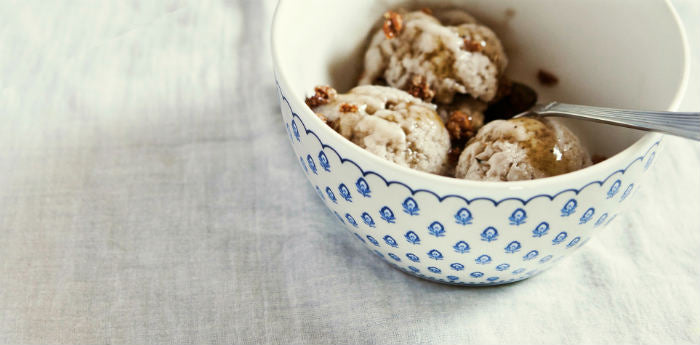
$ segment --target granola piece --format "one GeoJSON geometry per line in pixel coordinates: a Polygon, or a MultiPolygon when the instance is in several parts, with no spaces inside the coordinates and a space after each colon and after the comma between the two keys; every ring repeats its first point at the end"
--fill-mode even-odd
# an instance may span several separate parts
{"type": "Polygon", "coordinates": [[[475,135],[476,131],[475,125],[472,117],[466,113],[459,110],[455,110],[457,111],[452,112],[446,125],[446,127],[450,135],[453,140],[461,140],[470,138],[475,135]]]}
{"type": "Polygon", "coordinates": [[[403,22],[402,18],[400,14],[392,11],[389,11],[384,14],[384,18],[383,31],[387,39],[393,39],[401,33],[403,26],[403,22]]]}
{"type": "Polygon", "coordinates": [[[475,134],[477,130],[483,126],[485,121],[484,112],[487,108],[487,104],[468,96],[458,95],[451,104],[438,106],[438,113],[446,124],[453,140],[464,140],[469,138],[475,134]]]}
{"type": "Polygon", "coordinates": [[[474,40],[473,38],[469,37],[465,37],[463,40],[464,49],[471,52],[482,52],[485,48],[487,43],[483,40],[474,40]]]}
{"type": "Polygon", "coordinates": [[[435,94],[430,88],[424,76],[416,75],[412,78],[408,89],[408,93],[415,97],[419,98],[427,102],[431,102],[435,94]]]}
{"type": "Polygon", "coordinates": [[[314,108],[328,103],[334,100],[337,95],[337,91],[333,88],[329,86],[317,86],[314,90],[314,95],[306,98],[305,102],[310,108],[314,108]]]}
{"type": "Polygon", "coordinates": [[[341,113],[353,113],[358,111],[358,107],[354,104],[342,103],[339,109],[341,113]]]}

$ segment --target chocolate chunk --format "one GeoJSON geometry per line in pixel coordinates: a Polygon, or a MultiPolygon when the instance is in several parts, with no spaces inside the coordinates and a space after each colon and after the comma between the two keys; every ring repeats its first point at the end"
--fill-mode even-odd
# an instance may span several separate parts
{"type": "Polygon", "coordinates": [[[496,119],[508,119],[516,115],[526,111],[536,104],[537,100],[537,93],[529,87],[521,83],[515,82],[511,82],[507,94],[503,95],[498,101],[490,105],[489,106],[484,113],[487,121],[490,121],[496,119]]]}
{"type": "Polygon", "coordinates": [[[448,152],[448,163],[451,165],[456,165],[463,150],[462,147],[464,146],[463,143],[455,143],[453,142],[451,147],[448,152]]]}

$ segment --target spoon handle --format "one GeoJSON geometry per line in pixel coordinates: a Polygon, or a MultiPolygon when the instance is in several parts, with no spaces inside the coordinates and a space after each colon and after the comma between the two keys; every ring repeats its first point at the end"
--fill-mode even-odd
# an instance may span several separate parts
{"type": "Polygon", "coordinates": [[[700,141],[700,113],[696,112],[672,112],[631,110],[597,107],[552,102],[547,104],[537,105],[531,111],[540,116],[557,116],[590,120],[598,122],[621,126],[638,129],[656,131],[695,140],[700,141]]]}

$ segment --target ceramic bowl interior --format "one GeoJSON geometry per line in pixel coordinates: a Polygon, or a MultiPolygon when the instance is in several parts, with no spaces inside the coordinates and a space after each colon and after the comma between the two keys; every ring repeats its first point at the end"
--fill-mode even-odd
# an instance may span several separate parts
{"type": "Polygon", "coordinates": [[[483,1],[365,1],[281,0],[275,16],[273,30],[273,54],[283,119],[296,155],[314,190],[347,230],[377,255],[399,269],[426,279],[455,284],[501,284],[523,279],[543,271],[584,244],[620,214],[636,193],[662,144],[662,135],[585,122],[567,121],[570,128],[577,133],[591,153],[611,157],[599,164],[568,174],[533,181],[503,182],[466,181],[424,173],[389,163],[359,148],[322,123],[304,103],[305,96],[315,85],[329,84],[344,92],[354,85],[362,66],[362,53],[374,22],[386,10],[400,6],[411,7],[455,5],[469,11],[499,35],[511,60],[506,75],[536,88],[541,99],[603,106],[656,109],[676,109],[687,83],[688,59],[684,34],[673,9],[664,1],[638,1],[632,6],[626,1],[555,2],[542,0],[483,1]],[[551,88],[540,87],[534,75],[541,68],[558,74],[561,83],[551,88]]]}

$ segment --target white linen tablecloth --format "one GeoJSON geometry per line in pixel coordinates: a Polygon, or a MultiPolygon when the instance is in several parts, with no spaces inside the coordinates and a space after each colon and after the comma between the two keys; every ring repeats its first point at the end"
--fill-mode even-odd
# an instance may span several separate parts
{"type": "MultiPolygon", "coordinates": [[[[269,29],[274,1],[63,1],[0,1],[0,257],[0,343],[539,343],[700,343],[700,145],[667,136],[665,153],[658,159],[653,178],[638,195],[638,208],[616,221],[581,250],[546,273],[521,283],[491,288],[455,288],[413,278],[376,259],[342,231],[308,185],[289,146],[280,119],[269,54],[269,29]]],[[[683,109],[700,111],[700,3],[693,0],[675,0],[693,46],[693,72],[683,109]]]]}

